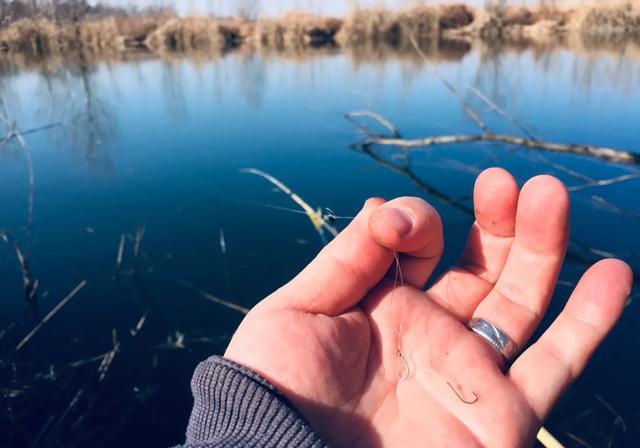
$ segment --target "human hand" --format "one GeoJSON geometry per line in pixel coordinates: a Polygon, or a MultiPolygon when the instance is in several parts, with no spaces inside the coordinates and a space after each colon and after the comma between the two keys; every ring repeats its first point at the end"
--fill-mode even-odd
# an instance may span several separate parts
{"type": "Polygon", "coordinates": [[[519,192],[515,180],[506,171],[494,168],[480,174],[473,193],[476,219],[460,262],[437,280],[427,292],[422,290],[443,252],[442,226],[437,212],[421,199],[404,197],[385,203],[380,199],[370,199],[355,219],[294,279],[261,302],[248,314],[233,338],[224,356],[257,372],[278,387],[330,444],[338,446],[470,446],[515,447],[531,445],[539,428],[560,394],[574,381],[620,315],[631,288],[632,274],[627,264],[617,260],[599,261],[584,274],[561,314],[539,340],[518,356],[507,370],[501,355],[481,337],[466,327],[474,316],[496,324],[520,347],[524,347],[542,319],[553,292],[567,246],[569,198],[563,185],[557,179],[544,175],[531,179],[519,192]],[[404,285],[394,280],[394,251],[398,253],[404,285]]]}

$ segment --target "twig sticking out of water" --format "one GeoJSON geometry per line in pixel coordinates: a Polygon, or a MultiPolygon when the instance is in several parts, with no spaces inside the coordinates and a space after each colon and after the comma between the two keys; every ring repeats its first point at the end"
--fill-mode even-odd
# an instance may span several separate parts
{"type": "Polygon", "coordinates": [[[116,266],[115,271],[113,277],[114,281],[118,278],[121,268],[123,260],[125,244],[126,240],[126,236],[125,234],[121,234],[120,241],[118,247],[117,255],[116,260],[116,266]]]}
{"type": "MultiPolygon", "coordinates": [[[[26,227],[27,232],[30,233],[33,225],[33,218],[35,182],[35,175],[31,153],[24,138],[22,133],[18,130],[15,122],[10,122],[4,114],[0,113],[0,120],[3,121],[9,130],[0,144],[0,148],[2,146],[14,138],[18,141],[27,161],[29,187],[28,204],[28,213],[26,227]]],[[[30,130],[32,132],[53,127],[52,125],[46,126],[30,130]]]]}
{"type": "Polygon", "coordinates": [[[551,160],[539,153],[528,153],[522,154],[522,156],[532,161],[537,162],[541,162],[576,179],[586,182],[593,182],[594,179],[584,174],[570,168],[562,164],[555,162],[551,160]]]}
{"type": "Polygon", "coordinates": [[[150,309],[147,309],[141,316],[138,321],[135,327],[135,328],[130,330],[131,335],[135,337],[139,334],[143,327],[146,322],[148,316],[150,312],[150,309]]]}
{"type": "Polygon", "coordinates": [[[4,241],[7,245],[15,251],[22,276],[25,300],[31,305],[35,305],[36,299],[36,293],[38,285],[38,280],[32,280],[28,260],[26,256],[22,251],[19,245],[9,233],[2,229],[0,229],[0,240],[4,241]]]}
{"type": "Polygon", "coordinates": [[[197,288],[185,281],[180,281],[183,285],[199,293],[203,297],[211,301],[227,308],[238,312],[244,315],[248,314],[250,311],[250,309],[238,304],[225,300],[219,298],[211,294],[197,288]]]}
{"type": "Polygon", "coordinates": [[[134,259],[137,260],[139,256],[140,248],[142,240],[144,237],[146,226],[143,224],[137,227],[134,239],[134,259]]]}
{"type": "Polygon", "coordinates": [[[117,334],[116,329],[112,329],[112,339],[113,347],[111,351],[107,352],[103,358],[101,363],[98,369],[99,375],[98,381],[101,382],[104,380],[111,365],[114,359],[120,348],[120,343],[117,338],[117,334]]]}
{"type": "Polygon", "coordinates": [[[566,431],[565,430],[565,434],[571,439],[577,443],[581,446],[588,448],[592,448],[592,446],[585,441],[579,437],[570,432],[566,431]]]}
{"type": "Polygon", "coordinates": [[[64,298],[32,329],[21,341],[16,347],[15,351],[19,351],[24,345],[28,343],[31,339],[42,327],[45,324],[71,300],[87,283],[84,279],[64,298]]]}
{"type": "Polygon", "coordinates": [[[220,250],[223,255],[226,255],[227,250],[226,249],[226,241],[223,229],[221,227],[219,230],[219,244],[220,250]]]}
{"type": "Polygon", "coordinates": [[[600,196],[596,195],[591,195],[591,201],[596,204],[605,207],[613,212],[625,215],[636,218],[640,218],[640,211],[631,210],[623,208],[611,203],[600,196]]]}
{"type": "Polygon", "coordinates": [[[537,435],[537,440],[546,448],[565,448],[546,428],[542,427],[539,431],[537,435]]]}
{"type": "Polygon", "coordinates": [[[369,110],[365,110],[363,111],[354,111],[345,113],[344,116],[367,135],[372,136],[376,136],[379,135],[356,119],[359,117],[369,117],[389,130],[394,138],[400,138],[401,136],[397,128],[388,120],[379,114],[369,110]]]}
{"type": "Polygon", "coordinates": [[[324,216],[321,209],[314,210],[310,205],[294,192],[286,185],[276,178],[265,172],[254,168],[241,169],[240,172],[257,175],[267,180],[290,197],[296,204],[298,204],[307,215],[316,230],[320,236],[324,244],[327,243],[324,232],[325,230],[335,237],[338,233],[336,229],[324,219],[324,216]]]}
{"type": "Polygon", "coordinates": [[[409,32],[409,39],[416,52],[426,63],[427,67],[435,77],[437,77],[450,92],[458,99],[466,113],[478,126],[485,133],[491,133],[490,129],[479,116],[471,107],[467,101],[461,93],[443,76],[439,72],[431,63],[418,44],[413,33],[409,32]]]}
{"type": "Polygon", "coordinates": [[[573,192],[595,187],[606,186],[618,183],[636,179],[640,179],[640,172],[636,172],[611,178],[598,180],[593,180],[590,182],[580,185],[568,187],[568,191],[573,192]]]}
{"type": "Polygon", "coordinates": [[[624,432],[628,431],[627,430],[627,427],[621,415],[606,401],[600,396],[596,394],[595,397],[615,418],[615,424],[619,424],[624,432]]]}
{"type": "Polygon", "coordinates": [[[481,91],[474,86],[468,86],[468,89],[478,97],[494,111],[510,122],[517,128],[521,130],[529,139],[535,140],[536,138],[534,131],[524,122],[520,119],[507,113],[481,91]]]}
{"type": "Polygon", "coordinates": [[[5,328],[1,330],[0,331],[0,340],[1,340],[14,328],[16,327],[15,322],[12,322],[5,328]]]}
{"type": "Polygon", "coordinates": [[[229,261],[227,255],[227,245],[225,236],[224,231],[221,226],[219,229],[219,248],[222,255],[222,259],[225,284],[226,289],[225,291],[225,295],[231,295],[231,278],[229,265],[229,261]]]}

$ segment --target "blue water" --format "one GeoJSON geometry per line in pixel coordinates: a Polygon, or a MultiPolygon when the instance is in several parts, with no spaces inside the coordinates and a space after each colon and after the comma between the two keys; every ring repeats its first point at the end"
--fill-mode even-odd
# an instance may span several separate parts
{"type": "MultiPolygon", "coordinates": [[[[369,196],[421,195],[438,207],[445,223],[447,248],[441,268],[456,262],[472,218],[429,192],[431,187],[468,207],[475,177],[484,168],[497,165],[509,169],[521,183],[537,173],[554,173],[572,187],[586,182],[566,172],[566,168],[594,179],[605,179],[639,171],[635,166],[613,164],[582,156],[551,154],[494,144],[444,146],[412,152],[409,166],[418,183],[351,146],[363,138],[343,116],[345,112],[371,108],[391,120],[407,138],[441,134],[478,132],[457,101],[419,60],[391,56],[383,60],[362,60],[337,52],[299,59],[234,53],[220,58],[133,59],[127,62],[2,65],[0,92],[7,114],[24,130],[59,121],[61,126],[26,136],[35,171],[33,229],[26,232],[28,190],[27,163],[15,140],[0,149],[0,227],[10,232],[28,255],[33,277],[39,279],[37,317],[25,303],[15,253],[0,245],[0,388],[4,396],[0,413],[0,436],[52,446],[123,446],[130,437],[155,447],[182,442],[191,403],[189,379],[196,362],[222,351],[243,316],[209,301],[184,283],[248,307],[290,278],[321,249],[321,241],[304,215],[263,206],[296,207],[264,180],[238,171],[246,167],[260,168],[283,180],[313,206],[331,208],[337,215],[352,216],[369,196]],[[17,355],[12,349],[40,318],[83,279],[89,282],[17,355]],[[118,283],[113,281],[120,235],[133,234],[144,225],[139,257],[133,262],[133,244],[128,241],[118,283]],[[112,349],[112,330],[122,345],[103,381],[98,381],[99,356],[112,349]],[[145,313],[147,317],[140,332],[131,333],[145,313]],[[221,231],[226,243],[226,255],[219,246],[221,231]]],[[[574,52],[560,49],[543,52],[510,50],[494,54],[476,49],[455,60],[435,57],[431,63],[462,92],[496,132],[519,132],[474,97],[466,88],[475,84],[508,112],[530,124],[549,141],[595,144],[640,151],[640,57],[630,52],[574,52]]],[[[640,389],[636,386],[640,368],[635,345],[640,334],[639,299],[630,302],[621,321],[581,379],[560,402],[546,425],[566,446],[579,446],[572,435],[596,446],[631,446],[640,441],[640,389]]],[[[611,252],[640,270],[640,178],[572,193],[572,252],[590,260],[611,252]]],[[[586,264],[568,260],[544,327],[558,311],[586,264]]],[[[390,164],[404,166],[397,150],[378,148],[373,154],[390,164]]]]}

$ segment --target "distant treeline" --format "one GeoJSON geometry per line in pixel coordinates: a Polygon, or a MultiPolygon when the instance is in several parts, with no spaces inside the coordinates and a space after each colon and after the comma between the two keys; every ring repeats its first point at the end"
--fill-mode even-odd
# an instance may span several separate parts
{"type": "Polygon", "coordinates": [[[541,3],[533,6],[508,6],[505,1],[490,2],[481,9],[462,4],[430,6],[419,5],[393,10],[382,8],[356,8],[344,18],[332,18],[295,11],[279,18],[258,18],[245,16],[234,18],[199,16],[179,17],[171,10],[153,8],[141,10],[89,5],[86,0],[51,0],[15,1],[0,0],[0,51],[45,54],[80,49],[97,52],[126,50],[136,48],[158,52],[203,50],[210,51],[223,51],[243,45],[277,50],[332,46],[350,47],[354,46],[383,45],[394,47],[407,47],[412,39],[421,44],[441,39],[454,40],[482,39],[486,41],[551,41],[573,33],[589,36],[609,36],[640,40],[640,0],[586,4],[576,6],[541,3]]]}

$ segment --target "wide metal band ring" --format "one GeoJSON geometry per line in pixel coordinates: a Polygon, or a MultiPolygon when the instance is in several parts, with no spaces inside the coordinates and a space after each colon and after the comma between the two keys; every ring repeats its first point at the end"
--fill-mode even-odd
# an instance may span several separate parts
{"type": "Polygon", "coordinates": [[[470,321],[469,329],[477,334],[487,341],[488,343],[502,355],[506,361],[510,361],[514,358],[518,351],[518,348],[508,335],[498,327],[492,323],[483,319],[475,318],[470,321]]]}

